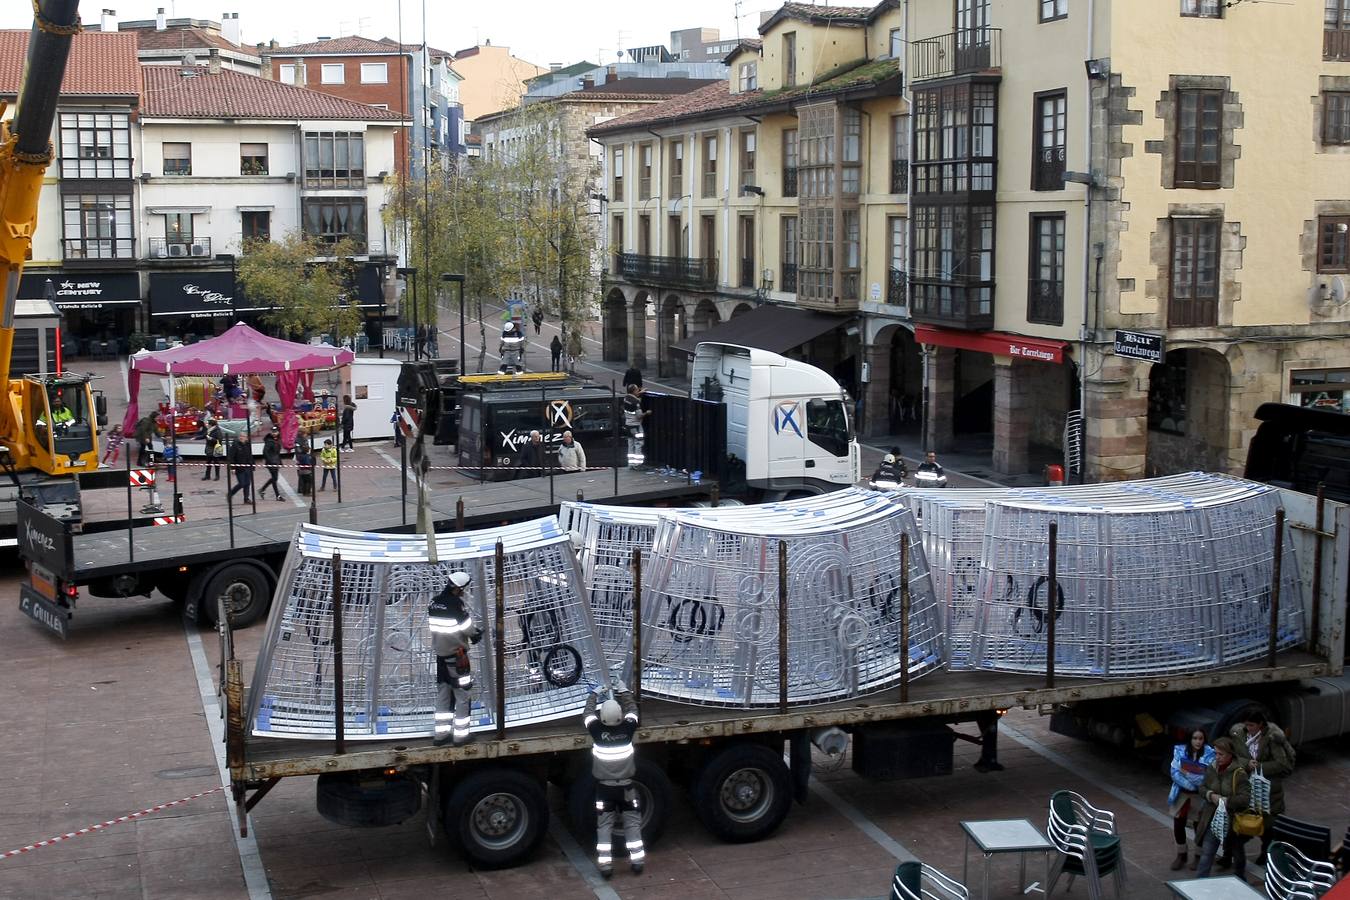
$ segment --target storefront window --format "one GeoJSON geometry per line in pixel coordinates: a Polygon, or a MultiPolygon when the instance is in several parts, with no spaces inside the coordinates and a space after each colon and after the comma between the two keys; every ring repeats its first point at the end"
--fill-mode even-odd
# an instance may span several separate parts
{"type": "Polygon", "coordinates": [[[1302,407],[1322,409],[1344,413],[1350,413],[1350,369],[1331,369],[1329,370],[1306,370],[1296,371],[1291,374],[1291,386],[1292,402],[1302,407]]]}

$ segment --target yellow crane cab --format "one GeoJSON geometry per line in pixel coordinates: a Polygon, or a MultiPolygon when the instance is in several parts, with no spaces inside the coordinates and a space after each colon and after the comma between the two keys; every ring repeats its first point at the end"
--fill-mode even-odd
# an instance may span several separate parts
{"type": "Polygon", "coordinates": [[[11,381],[11,401],[22,405],[19,421],[24,432],[17,441],[11,441],[9,445],[17,470],[38,470],[50,475],[61,475],[95,471],[99,465],[98,419],[103,413],[95,403],[89,376],[67,373],[56,375],[29,375],[11,381]]]}

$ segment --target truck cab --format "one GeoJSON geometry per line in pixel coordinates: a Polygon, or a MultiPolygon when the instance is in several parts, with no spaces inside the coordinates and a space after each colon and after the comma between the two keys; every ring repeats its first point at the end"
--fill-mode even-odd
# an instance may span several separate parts
{"type": "Polygon", "coordinates": [[[860,450],[852,429],[846,393],[827,373],[811,365],[767,351],[729,344],[701,343],[696,347],[691,372],[691,397],[722,403],[726,406],[726,452],[745,461],[747,487],[768,493],[819,493],[849,486],[860,479],[860,450]]]}

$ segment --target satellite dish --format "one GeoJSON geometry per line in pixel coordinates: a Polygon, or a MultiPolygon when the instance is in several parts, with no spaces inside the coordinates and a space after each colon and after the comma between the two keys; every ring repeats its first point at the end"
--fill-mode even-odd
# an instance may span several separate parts
{"type": "Polygon", "coordinates": [[[1330,278],[1330,302],[1335,305],[1341,305],[1345,303],[1350,295],[1350,279],[1342,275],[1338,275],[1330,278]]]}

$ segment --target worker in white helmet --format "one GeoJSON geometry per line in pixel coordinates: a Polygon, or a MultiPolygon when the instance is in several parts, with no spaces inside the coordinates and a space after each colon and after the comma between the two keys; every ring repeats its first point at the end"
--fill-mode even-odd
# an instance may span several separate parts
{"type": "Polygon", "coordinates": [[[432,599],[428,612],[428,622],[436,659],[437,695],[435,713],[435,745],[442,745],[451,740],[457,745],[470,742],[470,690],[473,684],[468,647],[481,641],[482,629],[474,622],[463,595],[472,579],[466,572],[452,572],[444,590],[432,599]]]}
{"type": "Polygon", "coordinates": [[[598,693],[592,691],[587,702],[583,722],[593,741],[592,773],[597,783],[596,807],[597,817],[597,864],[601,874],[608,879],[613,871],[612,845],[616,816],[621,809],[625,840],[632,871],[637,875],[643,871],[645,859],[638,794],[633,784],[636,768],[633,739],[638,723],[637,705],[631,693],[624,691],[598,704],[598,693]]]}

